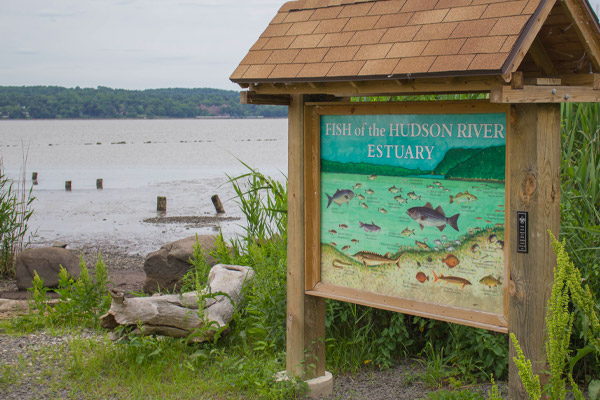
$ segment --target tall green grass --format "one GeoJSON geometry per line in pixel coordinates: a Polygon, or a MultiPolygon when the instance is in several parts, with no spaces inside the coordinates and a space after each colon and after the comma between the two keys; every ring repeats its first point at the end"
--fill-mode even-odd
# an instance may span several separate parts
{"type": "Polygon", "coordinates": [[[15,272],[15,257],[18,251],[22,250],[28,243],[28,238],[27,233],[29,228],[28,224],[29,220],[33,213],[32,204],[34,200],[31,189],[27,190],[24,168],[22,177],[19,181],[15,182],[10,179],[5,175],[1,158],[0,160],[0,278],[10,278],[14,276],[15,272]]]}

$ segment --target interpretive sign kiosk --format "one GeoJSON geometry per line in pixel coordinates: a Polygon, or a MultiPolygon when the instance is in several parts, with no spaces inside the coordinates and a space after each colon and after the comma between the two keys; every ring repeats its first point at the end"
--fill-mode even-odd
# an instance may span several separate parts
{"type": "MultiPolygon", "coordinates": [[[[242,102],[252,104],[284,104],[289,106],[287,372],[306,379],[325,375],[325,297],[502,332],[514,332],[537,372],[545,367],[544,320],[556,260],[546,230],[558,234],[560,215],[560,102],[600,102],[600,27],[586,0],[464,1],[434,0],[302,0],[285,3],[230,78],[248,91],[242,92],[242,102]],[[408,95],[480,93],[481,100],[433,101],[406,101],[408,95]],[[371,103],[364,96],[388,96],[371,103]]],[[[509,373],[509,398],[527,398],[512,362],[509,373]]]]}

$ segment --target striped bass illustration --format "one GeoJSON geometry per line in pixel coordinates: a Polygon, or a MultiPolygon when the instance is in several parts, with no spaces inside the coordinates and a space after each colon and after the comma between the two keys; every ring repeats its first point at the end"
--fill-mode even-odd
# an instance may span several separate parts
{"type": "Polygon", "coordinates": [[[461,285],[463,290],[466,285],[472,285],[470,281],[464,278],[452,276],[445,276],[442,274],[438,277],[434,271],[432,269],[432,272],[434,276],[434,282],[437,282],[438,280],[442,280],[448,283],[452,284],[461,285]]]}
{"type": "Polygon", "coordinates": [[[418,223],[422,230],[425,226],[437,227],[441,231],[443,231],[446,225],[449,225],[457,231],[459,231],[457,223],[460,214],[455,214],[454,216],[447,218],[441,206],[439,206],[434,210],[432,205],[428,202],[424,207],[414,207],[407,210],[407,214],[418,223]]]}
{"type": "Polygon", "coordinates": [[[399,262],[404,252],[400,253],[400,254],[396,259],[392,259],[389,252],[384,255],[381,255],[373,252],[365,251],[361,251],[353,255],[359,262],[363,263],[365,267],[370,266],[384,265],[395,264],[400,268],[399,262]]]}

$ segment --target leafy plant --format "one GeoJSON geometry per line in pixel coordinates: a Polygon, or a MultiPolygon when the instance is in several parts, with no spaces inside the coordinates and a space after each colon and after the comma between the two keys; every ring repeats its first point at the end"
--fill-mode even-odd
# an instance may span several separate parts
{"type": "Polygon", "coordinates": [[[0,160],[0,278],[13,277],[15,272],[14,268],[15,256],[17,252],[27,245],[26,237],[29,228],[28,223],[33,213],[32,204],[35,198],[32,194],[32,187],[28,192],[25,188],[26,181],[24,167],[22,180],[15,183],[6,176],[3,170],[1,159],[0,160]]]}

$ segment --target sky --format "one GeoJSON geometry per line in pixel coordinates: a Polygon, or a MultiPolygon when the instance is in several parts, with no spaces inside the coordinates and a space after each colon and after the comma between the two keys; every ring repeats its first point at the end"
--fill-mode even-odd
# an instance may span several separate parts
{"type": "MultiPolygon", "coordinates": [[[[135,89],[177,87],[207,87],[239,91],[239,86],[230,82],[228,78],[283,4],[285,0],[2,0],[0,7],[0,85],[55,85],[69,87],[89,87],[106,86],[114,88],[135,89]]],[[[599,9],[600,0],[590,0],[594,10],[599,9]]]]}

